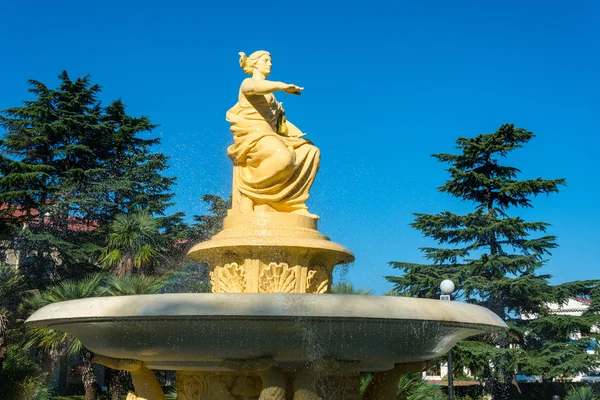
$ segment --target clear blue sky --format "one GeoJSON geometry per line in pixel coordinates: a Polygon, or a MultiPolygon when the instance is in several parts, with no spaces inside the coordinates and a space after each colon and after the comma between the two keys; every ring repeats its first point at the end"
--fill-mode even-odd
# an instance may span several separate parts
{"type": "Polygon", "coordinates": [[[438,152],[453,152],[455,138],[493,131],[506,121],[535,132],[537,137],[508,161],[523,170],[523,177],[566,178],[569,185],[558,195],[537,198],[534,209],[515,212],[523,218],[549,222],[560,243],[544,270],[554,276],[554,283],[600,277],[599,224],[600,169],[598,165],[600,113],[600,1],[560,1],[370,1],[361,3],[316,1],[275,2],[85,1],[0,1],[0,109],[15,106],[28,97],[26,79],[33,78],[55,87],[58,74],[66,68],[72,78],[88,74],[103,87],[103,102],[121,97],[132,115],[147,115],[160,126],[154,133],[162,138],[161,152],[172,156],[170,174],[178,177],[176,208],[191,215],[205,213],[200,198],[203,193],[230,194],[231,164],[224,151],[232,141],[224,112],[235,103],[239,85],[244,76],[238,65],[238,52],[265,49],[273,53],[273,79],[305,86],[302,97],[280,94],[290,120],[303,130],[322,150],[322,165],[309,202],[310,210],[322,216],[319,230],[354,251],[357,259],[346,275],[358,287],[373,288],[380,294],[391,288],[382,277],[396,272],[386,264],[390,260],[421,262],[419,247],[432,244],[409,226],[413,212],[433,213],[442,211],[465,212],[471,207],[435,190],[447,177],[443,166],[428,155],[438,152]]]}

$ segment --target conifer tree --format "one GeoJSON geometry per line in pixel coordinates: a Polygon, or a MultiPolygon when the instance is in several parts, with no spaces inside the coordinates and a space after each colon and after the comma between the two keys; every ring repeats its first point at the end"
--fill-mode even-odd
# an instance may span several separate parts
{"type": "Polygon", "coordinates": [[[0,113],[0,125],[5,131],[0,143],[0,220],[12,226],[11,246],[21,253],[22,268],[26,276],[41,283],[82,276],[94,268],[101,249],[106,243],[106,227],[118,214],[145,211],[159,217],[167,224],[172,225],[181,219],[181,215],[165,216],[166,208],[171,205],[173,178],[162,175],[168,167],[168,156],[151,151],[159,143],[159,139],[142,139],[139,134],[152,131],[156,126],[146,117],[134,117],[127,115],[122,100],[116,100],[104,108],[98,99],[101,89],[97,84],[92,84],[89,76],[72,80],[65,71],[59,75],[59,85],[55,90],[38,81],[29,80],[34,99],[25,101],[22,107],[9,108],[0,113]]]}
{"type": "MultiPolygon", "coordinates": [[[[433,154],[440,161],[449,164],[450,179],[438,189],[473,205],[473,211],[463,215],[445,211],[435,214],[417,214],[412,226],[442,246],[421,248],[428,263],[391,262],[391,265],[403,271],[403,275],[386,277],[395,285],[395,291],[412,296],[434,298],[439,296],[439,284],[444,279],[451,279],[458,284],[457,298],[489,308],[512,327],[508,332],[479,337],[474,340],[460,343],[456,350],[456,363],[468,366],[488,383],[487,387],[496,399],[506,395],[516,370],[523,365],[526,356],[542,357],[550,343],[535,326],[545,320],[550,324],[556,323],[548,308],[549,303],[566,301],[569,296],[579,295],[588,296],[597,282],[552,287],[549,283],[550,276],[535,273],[557,245],[555,236],[546,234],[549,224],[544,222],[530,222],[510,213],[521,208],[533,208],[532,196],[555,193],[565,184],[565,179],[518,179],[519,169],[500,163],[509,153],[521,147],[534,137],[533,133],[506,123],[495,132],[457,140],[458,154],[433,154]],[[533,320],[521,316],[534,316],[533,320]]],[[[569,329],[563,329],[554,339],[566,344],[567,336],[578,329],[572,324],[569,329]]],[[[593,318],[586,322],[588,327],[594,323],[593,318]]],[[[533,366],[529,364],[529,372],[535,372],[533,366]]]]}
{"type": "Polygon", "coordinates": [[[217,195],[209,194],[202,195],[202,201],[207,204],[211,215],[195,215],[194,218],[195,222],[188,231],[188,238],[191,243],[194,244],[198,242],[208,240],[213,236],[220,232],[223,227],[223,223],[228,211],[231,207],[231,199],[227,200],[217,195]]]}
{"type": "MultiPolygon", "coordinates": [[[[155,235],[170,248],[178,238],[186,236],[187,225],[183,221],[183,213],[167,215],[167,209],[172,203],[174,178],[164,175],[168,165],[168,157],[154,150],[160,139],[145,139],[156,127],[147,116],[134,117],[127,114],[124,103],[119,99],[103,107],[98,98],[102,89],[87,76],[73,80],[64,71],[59,77],[59,84],[54,90],[41,82],[30,80],[32,99],[19,106],[0,111],[0,258],[6,250],[17,250],[19,257],[18,270],[8,269],[25,278],[23,290],[53,287],[59,281],[84,282],[88,272],[97,272],[102,249],[108,244],[109,227],[120,214],[131,218],[144,213],[156,220],[155,235]]],[[[9,341],[16,343],[22,332],[18,331],[9,310],[0,308],[0,363],[7,348],[3,333],[7,329],[19,333],[9,341]]],[[[13,294],[2,303],[18,301],[19,297],[13,294]]],[[[164,250],[162,246],[156,246],[149,250],[156,252],[164,250]]]]}

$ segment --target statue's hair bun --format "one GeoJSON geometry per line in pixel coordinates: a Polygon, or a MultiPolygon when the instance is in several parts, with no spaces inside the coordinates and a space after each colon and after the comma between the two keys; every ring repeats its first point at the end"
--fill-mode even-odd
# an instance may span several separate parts
{"type": "Polygon", "coordinates": [[[242,69],[246,74],[252,75],[254,67],[259,58],[264,55],[270,55],[270,53],[263,50],[259,50],[252,53],[248,59],[247,55],[243,52],[239,52],[240,58],[239,62],[242,69]]]}
{"type": "Polygon", "coordinates": [[[246,63],[247,57],[245,53],[243,52],[239,52],[240,58],[239,62],[242,69],[244,69],[246,63]]]}

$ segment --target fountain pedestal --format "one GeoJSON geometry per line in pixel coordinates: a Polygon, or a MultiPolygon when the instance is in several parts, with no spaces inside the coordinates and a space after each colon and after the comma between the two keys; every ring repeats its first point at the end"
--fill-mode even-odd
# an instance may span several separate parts
{"type": "MultiPolygon", "coordinates": [[[[354,262],[354,256],[350,250],[332,241],[317,230],[317,218],[297,214],[268,211],[269,207],[262,207],[266,211],[241,212],[237,210],[229,210],[222,231],[210,240],[196,245],[188,253],[190,258],[210,264],[212,293],[304,293],[321,294],[330,293],[333,270],[336,265],[354,262]]],[[[309,365],[283,370],[274,363],[266,370],[227,374],[202,371],[178,371],[177,382],[183,382],[184,389],[177,389],[184,399],[223,399],[300,400],[321,399],[317,386],[321,386],[321,395],[331,400],[347,400],[358,397],[360,380],[357,370],[343,373],[323,368],[317,373],[309,365]],[[208,391],[206,395],[194,395],[202,390],[208,391]]]]}
{"type": "Polygon", "coordinates": [[[196,245],[188,253],[190,258],[210,264],[211,270],[212,293],[329,293],[331,289],[331,278],[335,265],[353,262],[355,257],[350,250],[332,241],[317,230],[317,220],[306,216],[288,213],[274,212],[253,212],[243,213],[230,210],[224,221],[224,229],[210,240],[196,245]]]}

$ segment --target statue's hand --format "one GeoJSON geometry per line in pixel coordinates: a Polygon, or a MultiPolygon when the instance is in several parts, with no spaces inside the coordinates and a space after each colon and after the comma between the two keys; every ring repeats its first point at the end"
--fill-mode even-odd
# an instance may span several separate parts
{"type": "Polygon", "coordinates": [[[300,95],[302,90],[304,90],[304,88],[293,84],[286,84],[284,88],[282,90],[286,93],[298,95],[300,95]]]}

